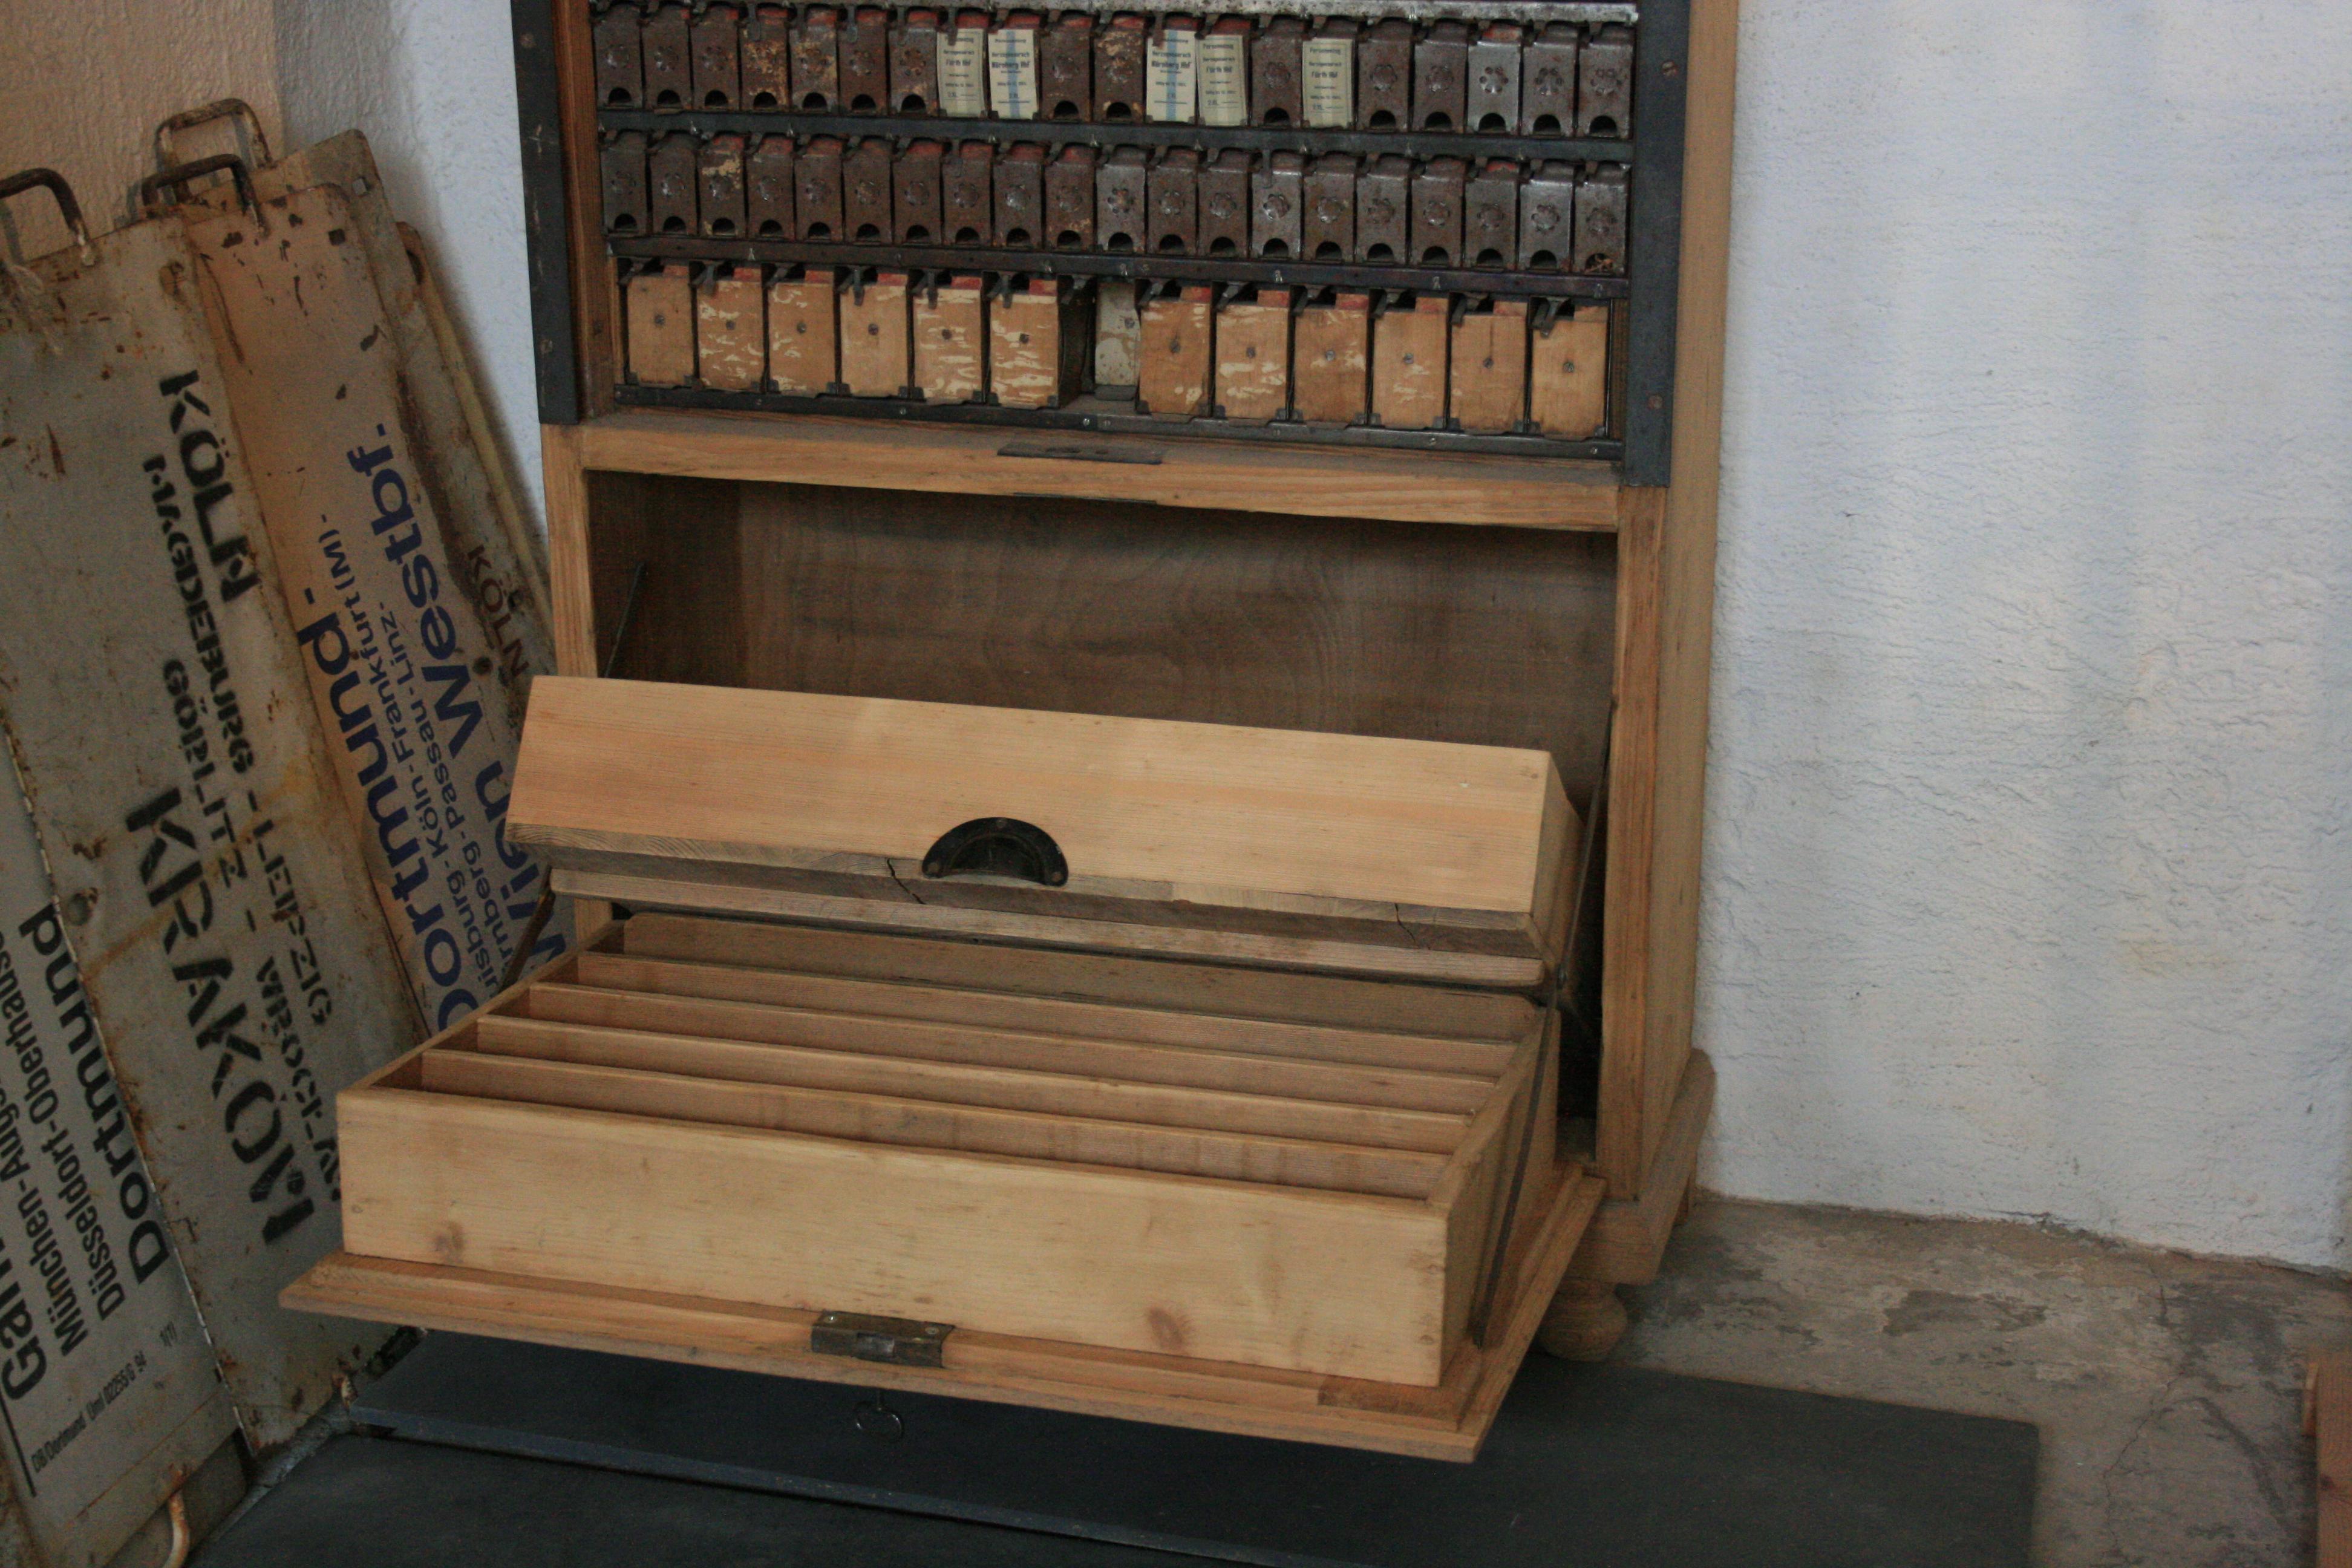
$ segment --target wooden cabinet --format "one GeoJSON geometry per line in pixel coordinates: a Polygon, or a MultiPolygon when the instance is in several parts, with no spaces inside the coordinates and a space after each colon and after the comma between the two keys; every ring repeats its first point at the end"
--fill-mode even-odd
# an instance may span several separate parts
{"type": "MultiPolygon", "coordinates": [[[[600,230],[548,222],[583,356],[542,433],[561,668],[535,695],[510,817],[600,931],[572,969],[541,975],[345,1099],[349,1247],[288,1296],[314,1310],[1442,1457],[1470,1458],[1531,1338],[1587,1353],[1612,1339],[1613,1285],[1650,1279],[1690,1184],[1714,1079],[1690,1044],[1707,714],[1734,5],[1689,5],[1672,350],[1670,483],[1633,485],[1616,462],[914,421],[610,405],[593,366],[614,298],[600,230]],[[1041,881],[1018,841],[972,876],[925,872],[950,831],[996,817],[1045,830],[1066,879],[1041,881]]],[[[550,124],[593,208],[593,127],[580,121],[586,16],[555,9],[550,124]]]]}

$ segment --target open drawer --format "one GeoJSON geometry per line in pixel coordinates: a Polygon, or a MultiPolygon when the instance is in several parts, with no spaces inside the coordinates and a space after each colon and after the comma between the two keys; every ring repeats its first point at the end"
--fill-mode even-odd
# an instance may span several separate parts
{"type": "Polygon", "coordinates": [[[1425,913],[1482,910],[1462,868],[1519,854],[1521,915],[1454,929],[1517,933],[1533,975],[1550,962],[1536,905],[1558,892],[1532,861],[1575,831],[1543,754],[1338,737],[1355,752],[1420,751],[1424,777],[1411,808],[1378,757],[1323,756],[1332,773],[1283,766],[1277,732],[1167,738],[1215,727],[1095,720],[1094,746],[1057,752],[1025,715],[889,704],[601,682],[541,682],[509,813],[515,837],[551,847],[564,887],[674,906],[629,911],[591,943],[340,1098],[345,1249],[289,1291],[289,1306],[1460,1458],[1471,1456],[1599,1198],[1599,1184],[1557,1156],[1557,1016],[1526,994],[1398,977],[1462,947],[1393,942],[1373,910],[1444,891],[1425,913]],[[971,820],[1023,824],[971,866],[921,869],[940,837],[971,820]],[[1325,899],[1318,934],[1270,933],[1246,919],[1271,900],[1325,899]],[[795,922],[676,911],[740,908],[754,897],[819,900],[795,922]],[[909,911],[944,910],[982,923],[946,939],[898,930],[909,911]],[[904,735],[953,736],[929,783],[905,760],[904,735]],[[1248,963],[1135,954],[1236,940],[1248,963]],[[1019,910],[936,897],[978,888],[1035,900],[1019,910]],[[1412,847],[1403,868],[1355,845],[1381,836],[1412,847]],[[1448,841],[1460,852],[1444,875],[1414,876],[1448,841]],[[1307,972],[1389,965],[1388,979],[1307,972]],[[1009,917],[1025,942],[985,928],[1009,917]]]}

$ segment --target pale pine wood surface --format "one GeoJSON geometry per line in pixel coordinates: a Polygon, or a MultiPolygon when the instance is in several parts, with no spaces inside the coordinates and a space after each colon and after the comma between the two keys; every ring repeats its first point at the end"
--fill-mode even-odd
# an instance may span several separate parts
{"type": "MultiPolygon", "coordinates": [[[[723,413],[626,409],[583,425],[583,459],[590,468],[741,480],[993,495],[1050,495],[1145,504],[1509,527],[1608,531],[1615,527],[1617,485],[1612,466],[1571,460],[1362,449],[1339,453],[1304,447],[1120,435],[1075,436],[1048,444],[1056,450],[1138,456],[1142,461],[1077,461],[1021,456],[1024,447],[1005,430],[810,416],[787,419],[723,413]]],[[[1423,425],[1444,413],[1444,331],[1442,313],[1420,328],[1416,353],[1439,357],[1435,390],[1411,405],[1423,425]]]]}
{"type": "Polygon", "coordinates": [[[823,868],[827,855],[919,858],[940,835],[969,818],[1005,816],[1034,823],[1053,836],[1071,863],[1072,882],[1160,883],[1180,900],[1249,904],[1253,896],[1381,902],[1534,918],[1539,850],[1552,813],[1565,809],[1548,755],[1500,748],[813,695],[550,678],[536,683],[508,820],[516,839],[558,849],[584,844],[668,858],[823,868]]]}

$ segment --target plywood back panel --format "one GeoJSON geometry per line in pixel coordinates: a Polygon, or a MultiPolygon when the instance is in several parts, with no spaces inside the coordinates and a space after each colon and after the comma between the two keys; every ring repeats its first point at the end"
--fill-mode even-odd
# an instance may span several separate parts
{"type": "Polygon", "coordinates": [[[1276,516],[1039,499],[743,485],[739,516],[742,683],[772,689],[1464,742],[1549,750],[1580,813],[1590,800],[1608,720],[1612,674],[1614,543],[1608,536],[1276,516]]]}

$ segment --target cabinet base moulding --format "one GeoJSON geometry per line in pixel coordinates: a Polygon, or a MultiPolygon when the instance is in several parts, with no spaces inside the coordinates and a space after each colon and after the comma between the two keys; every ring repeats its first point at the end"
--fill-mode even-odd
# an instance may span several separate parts
{"type": "Polygon", "coordinates": [[[290,1310],[787,1376],[963,1397],[1461,1462],[1474,1459],[1601,1198],[1601,1183],[1563,1162],[1527,1244],[1513,1252],[1487,1345],[1465,1344],[1435,1388],[1377,1383],[955,1330],[937,1368],[889,1364],[816,1352],[810,1344],[816,1313],[335,1253],[282,1292],[280,1303],[290,1310]]]}

